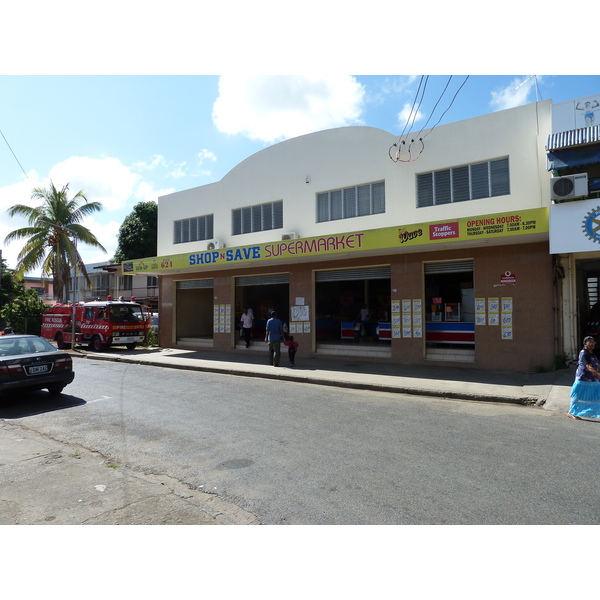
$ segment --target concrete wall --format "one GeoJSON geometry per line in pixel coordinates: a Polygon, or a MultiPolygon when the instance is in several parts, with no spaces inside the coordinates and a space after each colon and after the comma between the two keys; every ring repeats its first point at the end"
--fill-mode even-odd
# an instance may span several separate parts
{"type": "Polygon", "coordinates": [[[282,233],[293,231],[304,237],[386,227],[392,224],[409,224],[545,206],[549,205],[549,175],[545,168],[545,141],[551,129],[551,101],[545,101],[442,126],[421,133],[426,148],[415,162],[394,163],[388,156],[389,147],[399,140],[397,136],[379,129],[368,127],[347,127],[318,132],[281,142],[252,155],[234,168],[219,182],[159,197],[158,254],[165,255],[205,250],[207,241],[173,244],[173,220],[214,213],[214,238],[223,241],[229,247],[279,240],[282,233]],[[416,208],[416,174],[496,158],[510,156],[511,195],[423,208],[416,208]],[[316,224],[316,193],[380,180],[386,180],[386,213],[316,224]],[[284,225],[282,229],[232,236],[232,209],[283,199],[284,225]]]}

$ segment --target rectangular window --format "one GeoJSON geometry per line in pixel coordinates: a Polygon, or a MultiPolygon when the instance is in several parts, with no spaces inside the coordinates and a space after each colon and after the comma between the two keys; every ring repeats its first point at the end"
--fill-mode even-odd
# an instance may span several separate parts
{"type": "Polygon", "coordinates": [[[371,183],[318,193],[316,197],[316,216],[317,222],[324,222],[370,215],[385,213],[385,181],[371,183]]]}
{"type": "Polygon", "coordinates": [[[417,207],[425,207],[455,202],[506,195],[510,194],[509,159],[505,157],[500,159],[480,162],[427,173],[417,174],[417,207]]]}
{"type": "Polygon", "coordinates": [[[267,203],[232,210],[232,235],[237,235],[283,228],[283,200],[267,203]]]}
{"type": "Polygon", "coordinates": [[[205,240],[213,238],[213,214],[209,215],[194,217],[187,219],[178,220],[174,221],[174,244],[199,241],[205,240]]]}

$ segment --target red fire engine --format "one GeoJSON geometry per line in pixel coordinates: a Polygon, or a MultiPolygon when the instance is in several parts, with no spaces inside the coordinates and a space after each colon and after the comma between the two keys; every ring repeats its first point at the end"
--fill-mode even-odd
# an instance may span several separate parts
{"type": "Polygon", "coordinates": [[[57,304],[49,308],[43,315],[41,333],[41,337],[56,342],[60,349],[71,346],[73,334],[72,316],[75,312],[75,343],[88,344],[93,351],[104,350],[111,346],[123,345],[132,350],[143,341],[150,327],[150,310],[136,302],[133,296],[129,302],[122,299],[114,300],[109,295],[106,301],[101,300],[72,304],[57,304]]]}

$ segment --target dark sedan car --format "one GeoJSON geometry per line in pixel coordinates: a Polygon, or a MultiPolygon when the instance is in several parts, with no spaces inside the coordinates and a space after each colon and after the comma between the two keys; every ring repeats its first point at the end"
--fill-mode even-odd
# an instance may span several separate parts
{"type": "Polygon", "coordinates": [[[73,381],[74,375],[71,356],[65,352],[58,350],[44,339],[33,335],[2,335],[0,339],[0,398],[7,392],[18,390],[32,390],[47,389],[52,394],[60,394],[65,386],[73,381]]]}

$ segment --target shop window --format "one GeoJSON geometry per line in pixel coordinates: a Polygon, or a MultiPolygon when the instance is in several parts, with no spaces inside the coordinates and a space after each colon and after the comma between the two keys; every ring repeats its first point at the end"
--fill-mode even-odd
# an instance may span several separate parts
{"type": "Polygon", "coordinates": [[[426,263],[425,268],[425,298],[426,338],[427,346],[431,348],[474,348],[474,333],[475,309],[472,261],[461,261],[454,263],[426,263]]]}
{"type": "Polygon", "coordinates": [[[510,194],[510,184],[509,163],[508,156],[500,159],[479,162],[457,167],[425,173],[417,174],[417,207],[427,207],[431,206],[510,194]]]}
{"type": "Polygon", "coordinates": [[[174,221],[174,244],[184,243],[205,240],[213,238],[213,214],[210,215],[200,216],[174,221]]]}
{"type": "Polygon", "coordinates": [[[283,200],[240,208],[232,210],[232,235],[238,235],[283,228],[283,200]]]}
{"type": "Polygon", "coordinates": [[[122,278],[121,290],[126,291],[132,291],[133,276],[129,275],[124,275],[122,278]]]}
{"type": "Polygon", "coordinates": [[[316,201],[317,222],[325,222],[383,213],[385,212],[385,181],[380,181],[371,183],[318,193],[316,201]]]}
{"type": "Polygon", "coordinates": [[[390,312],[391,308],[390,281],[390,270],[388,266],[360,269],[348,269],[317,272],[315,276],[316,320],[316,340],[318,344],[330,342],[353,344],[360,343],[389,345],[391,338],[390,312]]]}

